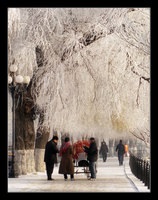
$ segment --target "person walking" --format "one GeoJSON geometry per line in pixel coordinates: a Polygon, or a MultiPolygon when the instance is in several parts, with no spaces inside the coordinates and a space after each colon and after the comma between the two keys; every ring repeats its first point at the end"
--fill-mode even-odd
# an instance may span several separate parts
{"type": "Polygon", "coordinates": [[[107,159],[108,147],[105,141],[104,140],[101,142],[101,146],[99,152],[102,156],[103,160],[103,162],[106,162],[107,159]]]}
{"type": "Polygon", "coordinates": [[[96,178],[96,162],[98,158],[98,149],[96,144],[95,139],[96,138],[92,137],[90,139],[90,145],[89,147],[85,146],[83,146],[84,151],[87,153],[87,159],[89,162],[89,170],[91,175],[89,179],[87,180],[95,180],[96,178]]]}
{"type": "Polygon", "coordinates": [[[123,165],[124,156],[125,152],[125,147],[123,143],[122,144],[122,139],[121,141],[120,139],[119,144],[117,144],[116,148],[116,152],[118,152],[118,155],[119,165],[123,165]]]}
{"type": "Polygon", "coordinates": [[[68,174],[70,175],[71,181],[74,181],[74,171],[73,154],[73,148],[71,143],[70,142],[70,141],[69,137],[66,137],[62,146],[61,145],[59,156],[61,156],[61,160],[60,162],[59,169],[58,173],[64,175],[64,180],[67,181],[68,179],[68,174]]]}
{"type": "Polygon", "coordinates": [[[128,157],[129,155],[128,149],[128,145],[127,144],[123,145],[125,146],[125,156],[128,157]]]}
{"type": "Polygon", "coordinates": [[[57,153],[59,153],[59,149],[57,147],[58,138],[57,136],[53,136],[53,138],[51,140],[47,142],[45,146],[44,161],[46,166],[47,178],[49,180],[55,180],[51,177],[54,169],[54,164],[57,163],[57,153]]]}

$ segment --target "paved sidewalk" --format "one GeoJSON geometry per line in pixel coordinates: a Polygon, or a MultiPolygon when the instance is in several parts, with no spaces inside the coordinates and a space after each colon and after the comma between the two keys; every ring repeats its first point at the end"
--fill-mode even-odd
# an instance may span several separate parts
{"type": "MultiPolygon", "coordinates": [[[[97,163],[97,179],[94,181],[88,181],[86,173],[75,174],[75,181],[67,180],[69,181],[64,181],[63,176],[64,175],[58,174],[58,170],[59,166],[55,166],[53,175],[54,181],[47,181],[46,173],[42,172],[39,172],[35,174],[22,175],[17,178],[8,178],[8,192],[32,192],[45,193],[50,192],[61,193],[65,192],[66,193],[74,193],[99,192],[99,193],[103,192],[107,192],[111,193],[119,192],[126,193],[130,192],[137,193],[150,193],[150,190],[138,179],[131,173],[129,165],[129,158],[127,157],[125,158],[123,166],[119,166],[117,157],[108,157],[106,162],[102,162],[102,159],[99,159],[97,163]]],[[[82,171],[82,167],[80,167],[79,170],[82,171]]]]}

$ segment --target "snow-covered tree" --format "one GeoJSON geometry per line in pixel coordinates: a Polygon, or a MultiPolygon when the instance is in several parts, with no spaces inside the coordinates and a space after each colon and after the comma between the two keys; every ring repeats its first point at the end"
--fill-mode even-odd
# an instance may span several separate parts
{"type": "MultiPolygon", "coordinates": [[[[138,130],[142,133],[150,129],[150,26],[150,8],[8,8],[8,68],[13,64],[18,66],[18,73],[24,75],[28,75],[32,78],[27,96],[32,103],[30,115],[36,117],[37,122],[33,129],[36,133],[36,139],[32,139],[34,146],[30,146],[31,154],[28,159],[34,159],[33,152],[34,148],[36,157],[35,162],[36,170],[44,170],[43,161],[44,146],[48,138],[52,136],[53,131],[60,133],[69,133],[75,140],[83,135],[99,137],[104,135],[106,137],[128,136],[138,130]]],[[[17,152],[20,152],[21,157],[28,152],[27,148],[20,149],[16,148],[17,152]]],[[[22,164],[26,156],[23,156],[21,163],[17,160],[19,166],[23,169],[22,164]]],[[[29,172],[29,167],[26,167],[25,173],[29,172]]],[[[148,136],[150,139],[150,130],[148,136]]],[[[23,173],[22,170],[18,173],[23,173]]]]}

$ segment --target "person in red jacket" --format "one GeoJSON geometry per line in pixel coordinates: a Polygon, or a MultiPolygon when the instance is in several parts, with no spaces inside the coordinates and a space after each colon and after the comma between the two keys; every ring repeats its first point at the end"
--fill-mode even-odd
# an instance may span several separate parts
{"type": "Polygon", "coordinates": [[[61,146],[59,155],[61,156],[61,159],[58,173],[64,175],[64,180],[67,181],[68,179],[68,173],[70,176],[71,181],[74,181],[74,172],[73,155],[73,147],[71,143],[70,144],[70,140],[69,137],[66,137],[62,146],[61,146]]]}

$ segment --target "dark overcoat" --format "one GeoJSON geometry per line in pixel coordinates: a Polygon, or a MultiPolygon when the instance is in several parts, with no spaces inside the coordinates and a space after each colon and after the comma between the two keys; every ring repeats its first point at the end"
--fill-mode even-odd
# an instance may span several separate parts
{"type": "Polygon", "coordinates": [[[52,140],[51,140],[47,142],[45,147],[44,162],[51,163],[49,164],[53,163],[57,163],[57,153],[59,153],[59,149],[57,148],[57,144],[52,140]]]}
{"type": "Polygon", "coordinates": [[[108,149],[108,145],[107,147],[106,143],[102,143],[100,149],[99,153],[105,155],[107,155],[108,149]]]}
{"type": "Polygon", "coordinates": [[[85,151],[87,154],[87,160],[91,162],[96,162],[98,158],[98,149],[96,143],[97,142],[94,142],[90,143],[90,144],[89,148],[85,146],[84,147],[85,151]]]}
{"type": "Polygon", "coordinates": [[[123,144],[121,143],[119,143],[116,147],[116,151],[118,151],[118,155],[123,155],[125,152],[125,148],[123,144]]]}

